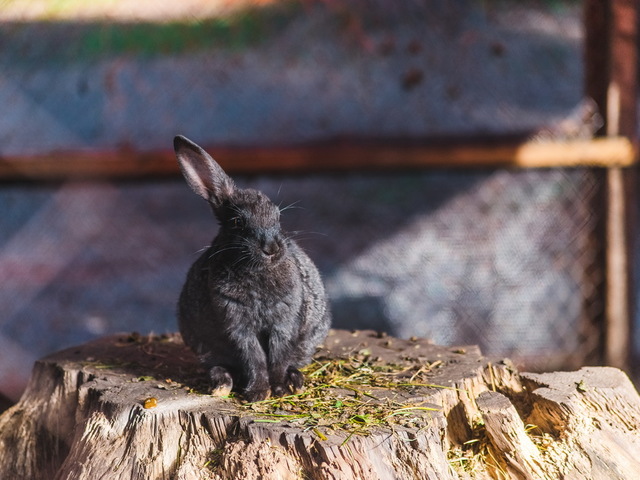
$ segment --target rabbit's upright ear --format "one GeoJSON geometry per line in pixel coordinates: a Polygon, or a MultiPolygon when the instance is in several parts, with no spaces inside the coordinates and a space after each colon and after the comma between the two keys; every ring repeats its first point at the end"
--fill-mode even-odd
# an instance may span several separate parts
{"type": "Polygon", "coordinates": [[[174,138],[174,148],[182,172],[189,185],[194,192],[205,199],[210,202],[213,207],[219,207],[225,198],[230,197],[235,189],[235,184],[214,159],[199,146],[185,137],[179,135],[174,138]]]}

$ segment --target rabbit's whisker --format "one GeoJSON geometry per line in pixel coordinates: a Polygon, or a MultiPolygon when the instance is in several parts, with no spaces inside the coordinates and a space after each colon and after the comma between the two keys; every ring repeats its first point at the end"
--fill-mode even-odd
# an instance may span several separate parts
{"type": "Polygon", "coordinates": [[[236,261],[231,265],[234,266],[235,266],[240,263],[243,262],[248,259],[252,259],[252,255],[249,253],[245,253],[236,259],[236,261]]]}
{"type": "Polygon", "coordinates": [[[217,250],[211,254],[208,258],[210,259],[217,255],[226,251],[234,250],[238,250],[242,251],[242,245],[238,244],[239,245],[233,245],[217,250]]]}
{"type": "Polygon", "coordinates": [[[297,208],[300,209],[304,209],[304,207],[296,205],[301,202],[298,200],[286,206],[281,208],[282,207],[278,206],[280,213],[281,213],[289,209],[297,208]]]}
{"type": "Polygon", "coordinates": [[[312,231],[294,231],[292,232],[288,232],[288,235],[284,238],[288,241],[291,240],[297,240],[304,239],[313,238],[313,236],[329,236],[325,233],[312,231]]]}

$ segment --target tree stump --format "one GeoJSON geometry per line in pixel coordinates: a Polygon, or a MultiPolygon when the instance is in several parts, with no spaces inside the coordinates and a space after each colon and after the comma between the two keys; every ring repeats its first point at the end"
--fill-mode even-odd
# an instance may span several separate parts
{"type": "Polygon", "coordinates": [[[216,398],[206,394],[206,375],[177,335],[142,337],[134,334],[108,337],[46,357],[36,363],[27,390],[19,402],[0,416],[0,478],[23,479],[426,479],[637,479],[640,469],[640,398],[625,374],[614,368],[588,367],[575,372],[519,373],[506,361],[493,361],[482,356],[477,347],[441,347],[422,339],[401,340],[373,332],[333,330],[306,371],[307,385],[305,392],[249,405],[234,397],[216,398]]]}

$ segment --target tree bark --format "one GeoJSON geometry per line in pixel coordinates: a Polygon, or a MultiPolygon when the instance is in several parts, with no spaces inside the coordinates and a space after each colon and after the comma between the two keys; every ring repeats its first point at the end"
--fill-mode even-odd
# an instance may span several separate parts
{"type": "MultiPolygon", "coordinates": [[[[206,394],[205,373],[177,335],[141,337],[136,335],[108,337],[49,356],[36,363],[28,388],[20,401],[0,416],[0,478],[23,479],[372,479],[563,479],[636,479],[640,468],[640,398],[625,373],[613,368],[584,368],[576,372],[518,373],[508,361],[495,361],[482,356],[477,347],[441,347],[422,339],[401,340],[372,332],[333,330],[318,354],[314,376],[319,376],[332,361],[350,369],[349,383],[325,387],[334,409],[344,409],[353,398],[370,409],[391,408],[379,423],[368,425],[367,415],[347,412],[342,423],[320,415],[302,418],[285,413],[265,413],[264,403],[247,405],[239,398],[216,398],[206,394]],[[376,369],[386,383],[355,377],[376,369]]],[[[291,397],[278,408],[298,402],[314,403],[306,397],[291,397]]]]}

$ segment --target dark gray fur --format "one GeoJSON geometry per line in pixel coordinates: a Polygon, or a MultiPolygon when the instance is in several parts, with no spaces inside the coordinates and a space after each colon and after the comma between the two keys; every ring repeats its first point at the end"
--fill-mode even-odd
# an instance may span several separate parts
{"type": "Polygon", "coordinates": [[[326,337],[331,320],[323,285],[316,267],[298,245],[280,229],[280,209],[261,192],[251,189],[239,189],[216,162],[200,147],[184,137],[178,135],[174,140],[174,147],[182,172],[191,188],[209,202],[220,225],[219,232],[208,249],[197,259],[188,272],[178,303],[179,328],[185,343],[193,350],[208,369],[213,391],[224,392],[233,389],[240,391],[247,402],[265,399],[271,393],[276,397],[303,387],[303,376],[298,369],[309,363],[316,348],[326,337]]]}

